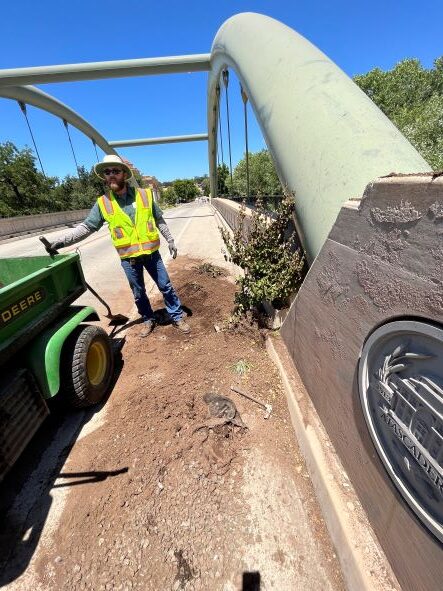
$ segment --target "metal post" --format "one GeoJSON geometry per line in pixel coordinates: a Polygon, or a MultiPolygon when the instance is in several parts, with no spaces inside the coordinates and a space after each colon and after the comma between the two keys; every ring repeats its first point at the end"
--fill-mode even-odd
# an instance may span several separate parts
{"type": "Polygon", "coordinates": [[[162,137],[146,138],[122,140],[109,141],[109,145],[115,148],[118,147],[132,147],[146,145],[154,145],[172,143],[200,141],[208,141],[208,134],[191,134],[193,135],[170,136],[162,137]]]}
{"type": "Polygon", "coordinates": [[[184,73],[206,71],[211,69],[210,54],[197,54],[191,55],[173,56],[96,62],[30,67],[26,68],[0,69],[0,87],[15,85],[42,84],[47,83],[115,78],[177,73],[184,73]]]}

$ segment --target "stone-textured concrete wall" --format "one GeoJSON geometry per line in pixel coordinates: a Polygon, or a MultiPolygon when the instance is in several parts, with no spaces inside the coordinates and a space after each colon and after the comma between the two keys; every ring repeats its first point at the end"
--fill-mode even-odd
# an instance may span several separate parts
{"type": "Polygon", "coordinates": [[[26,216],[20,216],[9,218],[4,218],[0,219],[0,238],[5,238],[18,235],[25,233],[47,228],[75,223],[84,220],[90,209],[85,210],[80,210],[41,214],[26,216]]]}
{"type": "Polygon", "coordinates": [[[427,175],[393,176],[379,179],[367,187],[362,201],[348,202],[344,205],[328,238],[308,274],[282,327],[282,336],[307,390],[362,503],[371,523],[403,589],[430,591],[441,588],[443,577],[443,548],[439,541],[421,524],[392,483],[373,445],[361,408],[358,386],[358,365],[362,347],[368,336],[374,329],[390,320],[404,318],[425,319],[441,325],[443,320],[443,179],[427,175]]]}
{"type": "MultiPolygon", "coordinates": [[[[239,223],[239,214],[241,206],[240,204],[234,201],[227,199],[219,198],[215,198],[211,200],[212,205],[213,205],[228,224],[233,231],[237,230],[239,223]]],[[[245,223],[245,228],[249,228],[249,221],[251,213],[251,209],[246,207],[245,214],[246,214],[245,223]]]]}

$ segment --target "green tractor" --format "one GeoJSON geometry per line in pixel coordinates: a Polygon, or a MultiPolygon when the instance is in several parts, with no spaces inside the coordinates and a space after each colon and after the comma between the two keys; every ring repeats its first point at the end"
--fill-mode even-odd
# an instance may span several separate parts
{"type": "Polygon", "coordinates": [[[93,307],[72,304],[87,288],[78,254],[56,255],[52,253],[52,257],[42,256],[7,258],[0,259],[0,482],[49,413],[47,401],[55,397],[74,407],[86,407],[100,402],[109,392],[113,378],[114,358],[112,342],[106,331],[90,322],[99,320],[99,316],[93,307]]]}

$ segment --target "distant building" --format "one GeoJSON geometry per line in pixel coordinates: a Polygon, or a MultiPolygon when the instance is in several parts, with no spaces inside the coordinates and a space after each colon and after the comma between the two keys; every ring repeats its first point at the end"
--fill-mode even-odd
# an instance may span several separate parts
{"type": "Polygon", "coordinates": [[[139,170],[133,165],[133,163],[126,159],[122,157],[122,161],[131,169],[134,175],[142,176],[139,170]]]}
{"type": "Polygon", "coordinates": [[[133,172],[137,176],[142,179],[142,187],[147,188],[151,188],[153,193],[154,199],[155,201],[159,201],[160,197],[160,193],[161,183],[157,180],[155,176],[143,175],[141,173],[133,164],[133,163],[123,157],[122,160],[133,172]]]}
{"type": "Polygon", "coordinates": [[[142,186],[146,188],[151,188],[155,201],[159,201],[160,195],[161,184],[155,176],[143,175],[142,178],[142,186]]]}

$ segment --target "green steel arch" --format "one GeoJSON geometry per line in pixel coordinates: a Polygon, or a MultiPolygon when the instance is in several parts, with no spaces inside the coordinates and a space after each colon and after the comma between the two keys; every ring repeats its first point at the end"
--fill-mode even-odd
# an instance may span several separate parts
{"type": "Polygon", "coordinates": [[[107,154],[118,154],[115,150],[99,132],[81,116],[59,100],[33,86],[12,86],[0,86],[0,97],[17,100],[44,110],[57,116],[65,120],[82,132],[92,140],[107,154]]]}
{"type": "MultiPolygon", "coordinates": [[[[177,141],[177,137],[128,140],[110,143],[79,115],[58,100],[31,86],[17,86],[28,82],[42,83],[209,70],[208,89],[208,150],[212,195],[216,196],[216,162],[219,85],[221,72],[227,67],[235,70],[248,96],[277,169],[282,184],[296,194],[296,213],[298,229],[310,261],[316,257],[328,234],[343,202],[352,197],[360,198],[366,185],[377,177],[393,172],[402,173],[429,171],[430,167],[397,129],[356,85],[324,54],[295,31],[271,18],[256,13],[242,13],[229,18],[216,34],[210,55],[183,56],[0,70],[0,96],[11,98],[39,107],[61,117],[83,132],[107,153],[116,153],[112,145],[131,145],[177,141]]],[[[181,136],[180,141],[195,141],[195,136],[181,136]]]]}
{"type": "Polygon", "coordinates": [[[242,13],[229,18],[217,32],[212,46],[210,71],[208,83],[208,150],[212,195],[216,196],[216,169],[218,94],[221,73],[226,67],[235,70],[248,96],[268,147],[272,154],[281,183],[296,194],[296,215],[299,232],[310,261],[318,254],[335,220],[342,203],[348,199],[361,197],[366,185],[377,177],[393,172],[404,173],[429,171],[430,167],[398,130],[343,71],[338,68],[326,55],[295,31],[273,19],[256,13],[242,13]]]}

